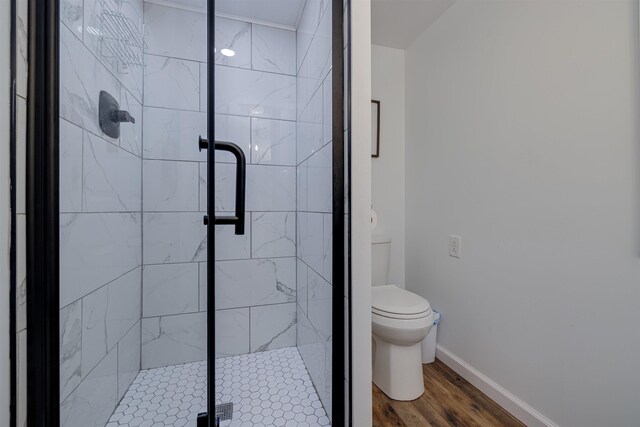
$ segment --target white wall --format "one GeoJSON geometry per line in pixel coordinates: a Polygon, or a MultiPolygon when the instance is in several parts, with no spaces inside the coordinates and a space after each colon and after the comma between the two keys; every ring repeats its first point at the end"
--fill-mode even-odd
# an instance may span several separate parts
{"type": "Polygon", "coordinates": [[[10,384],[9,345],[9,274],[10,270],[9,259],[10,235],[10,205],[9,190],[10,186],[9,163],[10,93],[10,2],[3,0],[0,4],[0,63],[0,214],[0,365],[0,425],[9,425],[10,384]]]}
{"type": "Polygon", "coordinates": [[[404,215],[405,197],[405,57],[404,50],[372,45],[372,98],[381,101],[380,158],[371,158],[372,199],[373,207],[378,217],[378,225],[374,232],[390,236],[392,240],[390,265],[388,282],[404,287],[405,271],[405,219],[404,215]]]}
{"type": "Polygon", "coordinates": [[[444,314],[439,333],[439,345],[472,366],[560,426],[640,426],[640,333],[640,161],[638,83],[638,29],[636,1],[584,1],[576,2],[457,2],[406,51],[407,85],[407,238],[407,283],[444,314]],[[462,235],[462,259],[448,257],[448,234],[462,235]]]}
{"type": "Polygon", "coordinates": [[[351,0],[351,147],[351,231],[352,293],[351,298],[352,320],[351,342],[352,346],[352,368],[351,375],[353,399],[352,405],[353,425],[357,427],[366,427],[372,425],[371,364],[371,278],[371,233],[370,228],[371,178],[370,145],[371,123],[370,105],[371,95],[371,7],[370,0],[351,0]]]}

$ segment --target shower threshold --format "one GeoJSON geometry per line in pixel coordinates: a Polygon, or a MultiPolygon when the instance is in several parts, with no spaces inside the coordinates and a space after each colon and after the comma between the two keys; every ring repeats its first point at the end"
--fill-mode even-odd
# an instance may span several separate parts
{"type": "MultiPolygon", "coordinates": [[[[221,426],[330,426],[330,422],[321,403],[297,348],[290,347],[281,349],[216,359],[216,404],[233,402],[233,419],[221,422],[221,426]]],[[[111,417],[106,427],[130,427],[181,426],[196,427],[197,414],[206,411],[206,362],[202,361],[143,370],[139,373],[111,417]]]]}

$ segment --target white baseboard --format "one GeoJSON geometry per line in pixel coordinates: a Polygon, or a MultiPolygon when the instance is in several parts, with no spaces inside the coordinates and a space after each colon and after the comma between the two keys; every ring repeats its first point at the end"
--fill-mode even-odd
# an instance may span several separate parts
{"type": "Polygon", "coordinates": [[[482,373],[448,350],[437,344],[436,351],[436,357],[458,374],[469,382],[489,397],[522,422],[529,427],[558,427],[557,425],[540,413],[482,373]]]}

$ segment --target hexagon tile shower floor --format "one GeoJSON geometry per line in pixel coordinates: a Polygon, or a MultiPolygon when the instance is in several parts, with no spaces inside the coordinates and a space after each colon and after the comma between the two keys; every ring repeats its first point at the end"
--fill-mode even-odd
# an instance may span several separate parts
{"type": "MultiPolygon", "coordinates": [[[[281,349],[216,359],[217,403],[234,402],[234,416],[232,420],[221,422],[225,426],[329,426],[330,423],[296,347],[281,349]]],[[[140,372],[114,412],[106,427],[196,426],[196,415],[206,409],[206,363],[202,361],[145,370],[140,372]]]]}

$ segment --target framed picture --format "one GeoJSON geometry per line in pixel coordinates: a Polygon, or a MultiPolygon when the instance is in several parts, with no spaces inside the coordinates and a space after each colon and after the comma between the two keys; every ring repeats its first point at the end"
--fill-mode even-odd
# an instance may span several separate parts
{"type": "Polygon", "coordinates": [[[371,100],[371,121],[372,125],[371,134],[371,156],[375,158],[379,157],[380,153],[380,100],[371,100]]]}

